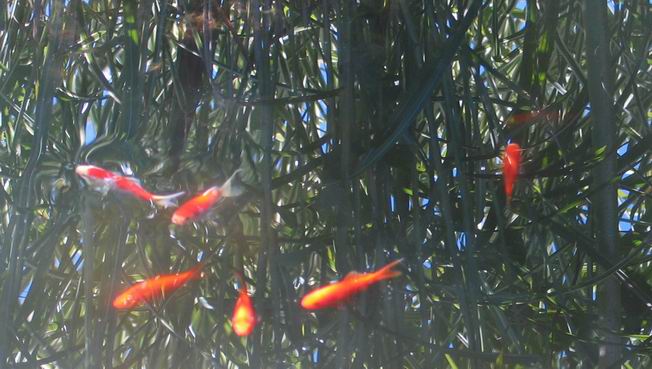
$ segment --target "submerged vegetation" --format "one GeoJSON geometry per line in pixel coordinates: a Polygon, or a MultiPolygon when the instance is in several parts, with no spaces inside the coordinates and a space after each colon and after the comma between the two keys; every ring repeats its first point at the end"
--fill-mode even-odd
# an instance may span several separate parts
{"type": "Polygon", "coordinates": [[[153,1],[11,0],[0,5],[0,257],[0,368],[620,368],[646,368],[651,364],[652,295],[651,164],[652,19],[648,1],[423,0],[222,1],[194,0],[153,1]],[[182,202],[227,180],[238,168],[243,193],[220,200],[210,213],[186,222],[171,222],[175,208],[163,208],[118,191],[98,192],[74,172],[79,164],[93,164],[134,178],[155,194],[185,193],[182,202]],[[399,258],[401,276],[380,283],[336,308],[308,311],[298,303],[307,292],[354,271],[368,272],[399,258]],[[111,303],[120,291],[145,278],[187,270],[202,260],[203,278],[131,311],[116,310],[111,303]],[[232,332],[230,320],[237,298],[248,289],[259,320],[250,335],[241,337],[232,332]],[[502,177],[503,150],[509,142],[520,144],[520,171],[508,203],[502,177]]]}

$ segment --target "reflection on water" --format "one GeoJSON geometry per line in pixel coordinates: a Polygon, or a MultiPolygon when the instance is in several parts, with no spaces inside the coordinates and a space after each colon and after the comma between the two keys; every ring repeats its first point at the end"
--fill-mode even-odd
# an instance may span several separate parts
{"type": "Polygon", "coordinates": [[[12,1],[0,7],[0,234],[5,235],[0,252],[0,368],[305,368],[648,367],[650,359],[641,351],[648,339],[652,293],[647,276],[650,222],[647,212],[649,159],[649,62],[649,20],[644,7],[613,1],[589,7],[575,2],[486,1],[282,2],[195,0],[152,2],[12,1]]]}

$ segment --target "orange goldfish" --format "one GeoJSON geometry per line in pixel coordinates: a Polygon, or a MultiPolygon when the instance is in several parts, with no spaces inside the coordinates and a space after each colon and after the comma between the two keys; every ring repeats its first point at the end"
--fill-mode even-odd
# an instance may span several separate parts
{"type": "Polygon", "coordinates": [[[513,125],[530,122],[540,119],[553,119],[559,115],[557,111],[553,111],[549,108],[547,109],[528,111],[523,111],[517,112],[512,115],[508,118],[506,122],[508,126],[513,125]]]}
{"type": "Polygon", "coordinates": [[[370,286],[380,281],[396,277],[402,274],[398,271],[392,270],[393,267],[400,263],[403,259],[399,259],[388,264],[374,272],[366,273],[362,273],[350,272],[345,278],[338,282],[332,283],[326,286],[315,289],[303,297],[301,301],[301,306],[306,309],[313,310],[338,306],[352,296],[365,290],[370,286]]]}
{"type": "Polygon", "coordinates": [[[201,278],[201,274],[204,263],[202,262],[182,273],[158,275],[152,278],[136,283],[121,293],[114,299],[112,304],[115,309],[131,309],[141,305],[154,299],[168,294],[181,287],[188,282],[192,280],[197,280],[201,278]]]}
{"type": "Polygon", "coordinates": [[[173,214],[171,220],[175,225],[182,225],[189,221],[197,218],[204,214],[224,197],[236,197],[242,193],[242,188],[234,184],[234,179],[236,175],[240,170],[238,170],[221,186],[214,186],[206,190],[201,194],[194,197],[182,204],[173,214]]]}
{"type": "Polygon", "coordinates": [[[521,157],[521,147],[516,143],[509,143],[506,149],[503,160],[504,191],[507,198],[508,207],[511,202],[513,191],[519,172],[521,157]]]}
{"type": "Polygon", "coordinates": [[[149,192],[142,187],[137,179],[120,175],[118,174],[93,165],[79,165],[75,168],[75,172],[87,182],[93,188],[105,194],[110,190],[115,190],[127,193],[141,200],[150,201],[162,207],[168,207],[176,204],[176,198],[184,194],[184,192],[180,192],[168,195],[156,195],[149,192]]]}
{"type": "Polygon", "coordinates": [[[238,336],[247,336],[252,332],[257,322],[257,316],[251,299],[247,291],[246,285],[243,279],[239,294],[239,295],[234,308],[231,321],[233,330],[238,336]]]}

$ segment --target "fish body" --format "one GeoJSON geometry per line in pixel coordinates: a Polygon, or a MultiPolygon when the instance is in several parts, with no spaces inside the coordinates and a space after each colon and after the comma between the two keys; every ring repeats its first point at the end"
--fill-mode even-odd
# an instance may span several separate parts
{"type": "Polygon", "coordinates": [[[87,177],[98,180],[110,180],[118,176],[116,173],[107,170],[96,166],[90,165],[78,165],[76,168],[76,173],[85,178],[87,177]]]}
{"type": "Polygon", "coordinates": [[[88,165],[78,165],[75,169],[76,174],[83,178],[85,182],[95,189],[106,194],[113,185],[113,183],[118,175],[115,173],[96,166],[88,165]]]}
{"type": "Polygon", "coordinates": [[[133,178],[121,175],[93,165],[79,165],[75,168],[75,172],[87,182],[91,186],[97,190],[105,194],[110,190],[115,190],[127,193],[143,201],[150,201],[162,207],[166,207],[173,206],[176,202],[176,198],[184,194],[184,192],[180,192],[168,195],[159,195],[153,194],[146,190],[140,185],[139,181],[133,178]]]}
{"type": "Polygon", "coordinates": [[[507,121],[507,125],[514,125],[526,123],[541,119],[553,119],[558,116],[558,112],[547,109],[541,109],[543,110],[524,111],[516,113],[509,117],[507,121]]]}
{"type": "Polygon", "coordinates": [[[205,264],[201,263],[190,269],[180,273],[159,275],[134,284],[121,293],[114,299],[112,304],[114,308],[122,310],[132,309],[152,300],[166,295],[181,287],[188,282],[192,280],[197,280],[201,278],[201,270],[205,264]]]}
{"type": "Polygon", "coordinates": [[[514,186],[518,177],[521,159],[521,147],[516,143],[510,143],[506,148],[503,161],[503,166],[504,188],[508,206],[511,202],[514,186]]]}
{"type": "Polygon", "coordinates": [[[374,272],[368,273],[350,273],[342,280],[314,290],[303,297],[301,301],[301,306],[305,309],[312,310],[335,307],[341,304],[347,300],[352,296],[365,290],[372,285],[380,281],[396,277],[402,274],[398,271],[392,269],[403,260],[399,259],[388,264],[374,272]]]}
{"type": "Polygon", "coordinates": [[[234,179],[239,170],[238,170],[221,186],[214,186],[206,190],[202,193],[192,198],[181,205],[179,207],[173,214],[171,220],[175,225],[181,225],[198,218],[206,213],[224,197],[234,197],[240,195],[242,192],[242,188],[234,184],[234,179]]]}
{"type": "Polygon", "coordinates": [[[244,283],[240,290],[239,296],[236,302],[231,320],[233,331],[239,336],[247,336],[252,332],[257,322],[256,313],[251,298],[248,293],[244,283]]]}
{"type": "Polygon", "coordinates": [[[146,190],[134,179],[122,176],[118,176],[114,181],[115,189],[128,193],[139,199],[146,201],[153,201],[156,195],[151,193],[146,190]]]}

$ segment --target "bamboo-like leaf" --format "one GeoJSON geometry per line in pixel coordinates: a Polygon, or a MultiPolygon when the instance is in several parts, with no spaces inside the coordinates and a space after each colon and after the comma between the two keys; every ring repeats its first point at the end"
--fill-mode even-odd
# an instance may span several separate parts
{"type": "Polygon", "coordinates": [[[12,1],[0,9],[0,232],[4,240],[0,253],[0,368],[332,368],[502,368],[649,367],[652,290],[650,212],[652,160],[650,127],[651,83],[649,10],[632,2],[561,2],[478,0],[464,2],[418,1],[318,1],[308,2],[192,0],[180,1],[12,1]],[[208,212],[182,226],[170,224],[175,207],[163,209],[115,187],[107,191],[74,173],[78,164],[90,164],[136,177],[145,190],[160,195],[184,191],[180,203],[223,183],[239,168],[243,194],[224,198],[208,212]],[[367,273],[401,257],[400,276],[374,285],[342,302],[339,309],[306,310],[299,304],[304,294],[353,272],[367,273]],[[124,289],[141,280],[188,269],[205,260],[202,278],[130,311],[113,309],[112,300],[124,289]],[[251,336],[235,336],[230,322],[238,292],[238,273],[245,277],[259,319],[251,336]],[[506,199],[502,174],[506,142],[521,144],[521,164],[509,206],[506,199]]]}

